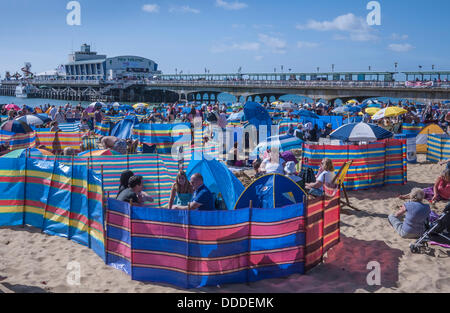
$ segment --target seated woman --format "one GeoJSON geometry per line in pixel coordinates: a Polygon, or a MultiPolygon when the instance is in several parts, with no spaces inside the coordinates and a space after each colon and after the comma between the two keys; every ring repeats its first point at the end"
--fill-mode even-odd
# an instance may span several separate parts
{"type": "Polygon", "coordinates": [[[263,161],[260,167],[259,171],[266,174],[279,174],[284,175],[284,169],[285,161],[284,159],[280,157],[280,155],[277,151],[273,150],[268,150],[268,155],[263,161]]]}
{"type": "MultiPolygon", "coordinates": [[[[433,187],[428,187],[423,190],[425,194],[425,199],[428,200],[434,204],[437,202],[450,200],[450,170],[446,169],[441,176],[437,178],[433,187]]],[[[398,198],[404,200],[410,199],[410,195],[403,195],[398,198]]]]}
{"type": "Polygon", "coordinates": [[[332,161],[328,158],[323,159],[317,175],[316,176],[316,183],[308,183],[304,186],[309,192],[309,194],[318,197],[324,196],[324,185],[331,186],[332,183],[335,176],[335,170],[332,161]]]}
{"type": "Polygon", "coordinates": [[[116,199],[117,199],[121,192],[122,193],[125,189],[129,188],[129,182],[130,178],[134,176],[134,174],[132,171],[128,170],[125,170],[127,171],[122,172],[120,179],[120,185],[118,193],[116,199]]]}
{"type": "Polygon", "coordinates": [[[425,197],[425,193],[422,189],[414,188],[408,197],[412,200],[410,202],[406,202],[396,214],[393,214],[388,217],[390,223],[401,237],[407,239],[418,239],[425,231],[425,224],[431,212],[429,205],[422,203],[425,197]],[[405,218],[403,222],[399,218],[406,214],[405,218]]]}
{"type": "Polygon", "coordinates": [[[170,198],[169,203],[169,209],[172,209],[174,205],[179,206],[187,206],[192,199],[193,193],[194,193],[193,188],[186,175],[185,171],[180,171],[176,178],[176,182],[172,186],[170,198]]]}

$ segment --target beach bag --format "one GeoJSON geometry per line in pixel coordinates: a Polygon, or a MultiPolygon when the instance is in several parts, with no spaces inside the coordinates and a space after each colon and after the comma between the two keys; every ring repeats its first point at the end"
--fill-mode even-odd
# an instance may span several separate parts
{"type": "Polygon", "coordinates": [[[302,179],[302,182],[306,184],[307,183],[315,183],[316,181],[315,174],[312,168],[302,168],[302,169],[299,175],[302,179]]]}

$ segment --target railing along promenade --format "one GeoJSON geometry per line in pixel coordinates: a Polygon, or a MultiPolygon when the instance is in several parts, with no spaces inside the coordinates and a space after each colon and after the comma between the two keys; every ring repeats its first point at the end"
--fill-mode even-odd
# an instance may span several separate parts
{"type": "MultiPolygon", "coordinates": [[[[218,87],[231,88],[235,87],[262,88],[328,88],[336,89],[337,88],[383,88],[406,89],[444,89],[446,90],[450,88],[450,82],[433,82],[430,86],[425,83],[420,86],[407,86],[405,81],[388,82],[372,81],[286,81],[264,80],[188,80],[135,80],[137,81],[129,80],[112,81],[104,80],[29,80],[26,82],[36,85],[69,86],[106,86],[119,88],[126,88],[135,85],[146,86],[150,87],[155,86],[161,86],[168,87],[172,86],[193,87],[218,87]]],[[[13,80],[7,81],[3,80],[1,84],[8,85],[20,84],[22,81],[13,80]]]]}

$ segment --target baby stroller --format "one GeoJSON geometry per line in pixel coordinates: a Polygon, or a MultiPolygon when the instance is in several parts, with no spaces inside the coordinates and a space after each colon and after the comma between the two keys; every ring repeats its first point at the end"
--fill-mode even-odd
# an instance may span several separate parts
{"type": "Polygon", "coordinates": [[[411,253],[420,253],[422,248],[428,248],[428,242],[435,242],[439,244],[446,245],[450,245],[450,202],[445,209],[443,214],[436,220],[428,225],[427,224],[427,229],[420,239],[418,239],[416,243],[410,245],[411,253]]]}

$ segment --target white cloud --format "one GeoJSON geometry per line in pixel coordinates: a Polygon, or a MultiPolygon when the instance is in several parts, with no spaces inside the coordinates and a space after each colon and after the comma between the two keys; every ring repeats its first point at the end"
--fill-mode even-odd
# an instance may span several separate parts
{"type": "Polygon", "coordinates": [[[172,6],[169,10],[170,13],[188,13],[199,14],[200,12],[200,10],[189,7],[191,6],[186,5],[184,6],[172,6]]]}
{"type": "Polygon", "coordinates": [[[265,46],[269,48],[272,52],[276,53],[285,54],[287,45],[286,41],[276,37],[272,37],[265,34],[259,34],[258,37],[260,42],[265,46]]]}
{"type": "Polygon", "coordinates": [[[216,0],[216,6],[223,8],[227,10],[239,10],[247,8],[248,6],[246,3],[240,2],[239,1],[231,2],[226,1],[222,0],[216,0]]]}
{"type": "Polygon", "coordinates": [[[300,48],[315,48],[319,46],[319,44],[314,42],[299,41],[297,44],[297,47],[300,48]]]}
{"type": "Polygon", "coordinates": [[[159,13],[160,9],[159,5],[155,4],[145,4],[144,6],[143,4],[142,10],[149,13],[159,13]]]}
{"type": "Polygon", "coordinates": [[[395,33],[394,32],[391,36],[391,39],[394,40],[406,40],[410,37],[407,35],[402,35],[395,33]]]}
{"type": "Polygon", "coordinates": [[[255,60],[258,61],[264,60],[262,59],[265,57],[262,56],[255,56],[255,60]]]}
{"type": "Polygon", "coordinates": [[[365,19],[361,17],[358,17],[351,13],[350,13],[336,17],[333,21],[323,21],[309,20],[306,25],[297,25],[297,29],[302,30],[312,30],[325,32],[326,31],[337,31],[347,33],[347,36],[339,35],[333,38],[340,40],[349,39],[353,41],[366,41],[373,40],[377,39],[377,36],[373,34],[373,31],[367,23],[365,19]]]}
{"type": "Polygon", "coordinates": [[[388,47],[389,50],[391,50],[395,52],[408,52],[415,48],[410,44],[404,43],[406,44],[390,44],[388,47]]]}

